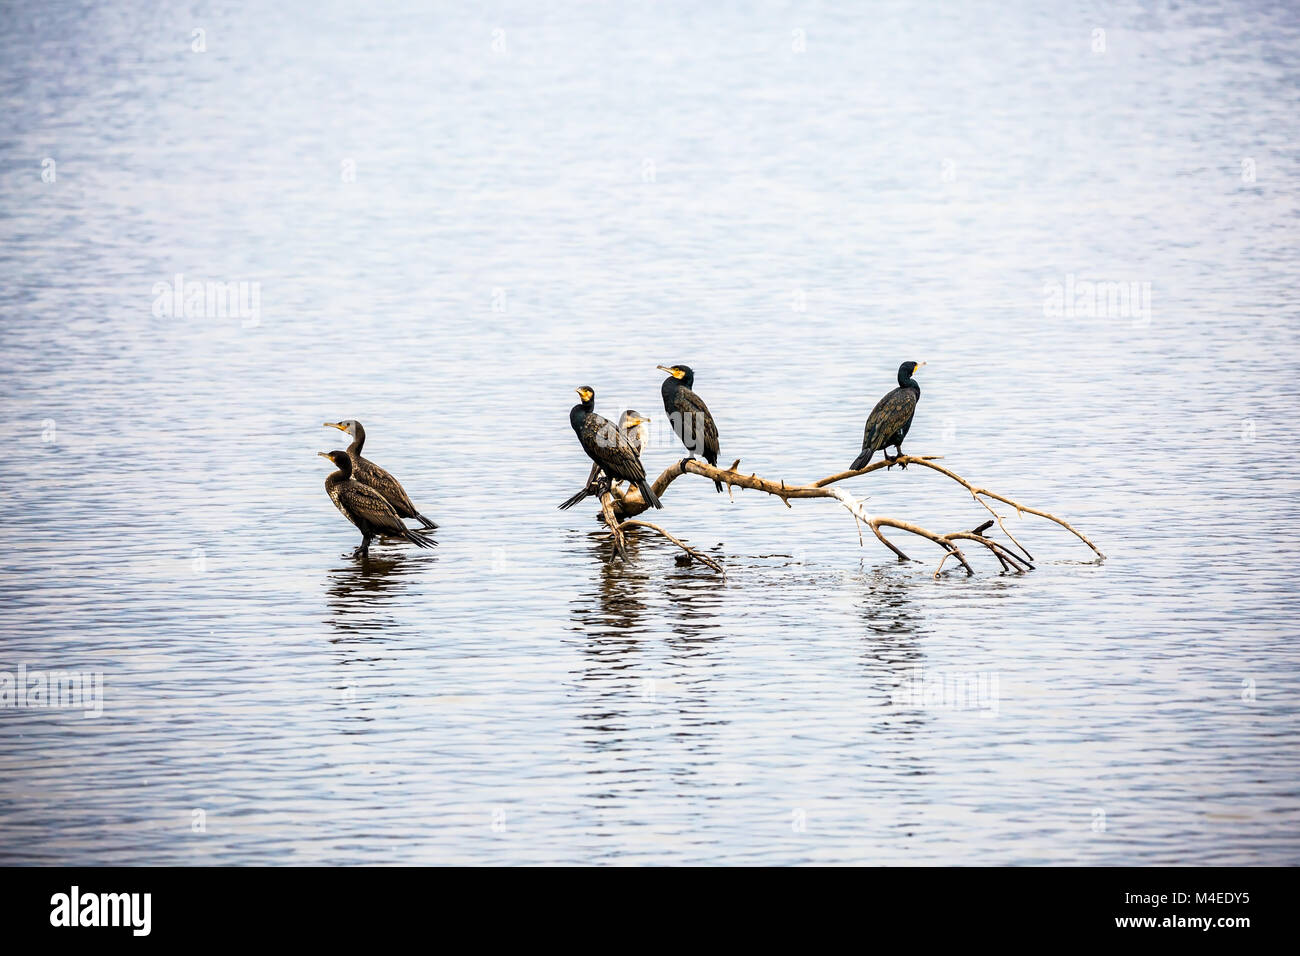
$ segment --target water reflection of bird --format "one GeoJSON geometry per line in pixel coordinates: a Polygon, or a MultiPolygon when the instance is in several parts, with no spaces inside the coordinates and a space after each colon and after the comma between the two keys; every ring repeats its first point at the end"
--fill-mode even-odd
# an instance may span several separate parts
{"type": "Polygon", "coordinates": [[[382,629],[392,625],[392,619],[377,612],[380,607],[405,589],[409,576],[405,572],[410,568],[402,568],[407,558],[399,553],[392,557],[371,556],[360,562],[349,562],[332,571],[328,591],[334,626],[344,631],[382,629]]]}
{"type": "Polygon", "coordinates": [[[898,387],[886,394],[874,407],[866,422],[861,452],[849,469],[858,470],[866,467],[876,451],[880,451],[891,445],[896,447],[897,455],[891,458],[886,450],[885,457],[891,463],[902,455],[901,444],[910,428],[920,394],[919,384],[913,379],[914,372],[926,363],[903,362],[897,373],[898,387]]]}
{"type": "Polygon", "coordinates": [[[346,451],[337,450],[328,453],[319,451],[319,456],[329,459],[338,469],[327,477],[325,486],[330,498],[341,513],[361,531],[363,538],[361,545],[354,553],[354,557],[367,555],[371,540],[377,536],[400,538],[423,548],[432,547],[437,543],[421,531],[408,528],[389,503],[378,491],[352,478],[352,459],[346,451]]]}
{"type": "MultiPolygon", "coordinates": [[[[701,456],[716,468],[720,451],[719,434],[716,424],[706,404],[693,390],[694,372],[689,366],[679,365],[668,367],[660,365],[656,367],[670,375],[661,385],[661,393],[665,410],[674,430],[685,446],[691,457],[701,456]]],[[[724,491],[723,484],[715,479],[715,488],[718,493],[724,491]]]]}
{"type": "MultiPolygon", "coordinates": [[[[628,481],[637,487],[643,499],[654,508],[662,508],[662,504],[647,481],[638,453],[617,426],[594,412],[595,392],[590,386],[582,386],[577,389],[581,401],[570,410],[570,422],[584,450],[594,463],[613,481],[628,481]]],[[[565,504],[576,503],[573,498],[565,504]]]]}
{"type": "Polygon", "coordinates": [[[354,479],[377,490],[389,503],[400,517],[420,521],[424,529],[436,529],[437,525],[418,511],[403,487],[391,473],[365,458],[361,454],[366,438],[365,430],[358,420],[344,420],[336,423],[324,423],[324,427],[332,427],[343,431],[353,439],[346,451],[352,461],[354,479]]]}
{"type": "MultiPolygon", "coordinates": [[[[639,458],[641,450],[648,444],[649,431],[647,425],[650,419],[629,408],[622,413],[617,426],[639,458]]],[[[586,484],[582,490],[559,506],[561,510],[570,508],[595,491],[597,478],[600,472],[600,466],[593,463],[586,484]]]]}

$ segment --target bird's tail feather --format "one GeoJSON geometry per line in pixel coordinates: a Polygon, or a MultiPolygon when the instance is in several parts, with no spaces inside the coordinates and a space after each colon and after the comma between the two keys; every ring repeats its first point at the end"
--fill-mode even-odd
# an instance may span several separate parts
{"type": "Polygon", "coordinates": [[[715,490],[719,493],[721,493],[725,490],[721,482],[715,479],[714,483],[715,485],[715,490]]]}
{"type": "Polygon", "coordinates": [[[437,529],[438,525],[434,522],[422,514],[418,513],[414,516],[422,523],[423,529],[421,530],[432,530],[437,529]]]}
{"type": "Polygon", "coordinates": [[[577,493],[558,506],[559,510],[566,510],[582,501],[592,493],[589,485],[577,493]]]}
{"type": "Polygon", "coordinates": [[[436,546],[437,542],[421,530],[412,529],[408,529],[407,534],[407,540],[421,548],[428,548],[436,546]]]}
{"type": "Polygon", "coordinates": [[[850,467],[850,470],[856,471],[866,467],[869,463],[874,454],[875,449],[864,449],[850,467]]]}
{"type": "Polygon", "coordinates": [[[662,503],[649,484],[646,480],[642,479],[637,484],[638,490],[645,501],[653,507],[657,509],[662,509],[662,503]]]}

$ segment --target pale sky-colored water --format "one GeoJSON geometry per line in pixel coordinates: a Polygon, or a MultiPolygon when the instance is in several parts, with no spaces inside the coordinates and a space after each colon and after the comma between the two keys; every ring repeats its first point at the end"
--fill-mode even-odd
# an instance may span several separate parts
{"type": "MultiPolygon", "coordinates": [[[[162,12],[147,4],[7,6],[0,14],[0,438],[5,442],[0,669],[102,671],[104,713],[0,708],[0,861],[15,863],[1295,863],[1300,856],[1296,502],[1300,16],[1289,4],[874,5],[488,5],[472,11],[289,2],[162,12]],[[1109,555],[1106,563],[1047,523],[1015,522],[1039,568],[1016,578],[976,555],[977,576],[931,577],[938,549],[900,539],[918,563],[899,564],[832,502],[781,503],[746,491],[730,503],[697,477],[673,485],[656,520],[724,562],[728,577],[678,565],[664,541],[641,537],[627,565],[612,564],[590,507],[556,511],[588,470],[566,418],[576,384],[594,384],[601,412],[660,412],[656,364],[688,363],[720,425],[723,459],[769,477],[805,482],[844,469],[857,453],[864,417],[906,358],[928,360],[908,449],[1076,523],[1109,555]],[[435,551],[380,546],[367,564],[344,556],[360,538],[325,498],[323,451],[343,443],[321,421],[362,419],[370,457],[393,471],[440,528],[435,551]],[[188,280],[257,284],[257,316],[155,315],[156,285],[188,280]],[[894,692],[915,675],[997,677],[997,711],[899,705],[894,692]],[[1090,279],[1138,284],[1138,313],[1058,314],[1045,305],[1052,288],[1090,279]]],[[[872,510],[945,531],[976,526],[984,513],[942,478],[910,468],[851,481],[872,510]]],[[[644,456],[653,474],[682,454],[661,431],[644,456]]]]}

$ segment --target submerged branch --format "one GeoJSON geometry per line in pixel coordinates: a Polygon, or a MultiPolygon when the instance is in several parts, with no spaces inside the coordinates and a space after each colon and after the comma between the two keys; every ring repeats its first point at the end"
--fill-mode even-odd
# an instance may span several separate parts
{"type": "Polygon", "coordinates": [[[713,559],[701,552],[691,547],[659,526],[651,523],[633,519],[627,519],[620,523],[618,530],[630,526],[642,527],[655,531],[679,547],[691,558],[726,576],[724,568],[713,559]]]}

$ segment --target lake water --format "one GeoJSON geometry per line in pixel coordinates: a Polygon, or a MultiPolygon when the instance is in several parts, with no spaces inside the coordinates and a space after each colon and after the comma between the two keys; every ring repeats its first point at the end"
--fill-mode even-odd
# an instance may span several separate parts
{"type": "MultiPolygon", "coordinates": [[[[439,14],[420,4],[223,3],[200,16],[133,3],[7,5],[0,13],[0,415],[1,670],[102,672],[102,716],[36,706],[0,708],[0,863],[1223,864],[1300,862],[1297,409],[1300,405],[1300,12],[1290,3],[874,5],[498,4],[439,14]],[[908,450],[1076,524],[1108,559],[1040,519],[1009,520],[1039,566],[1017,577],[972,551],[977,575],[934,574],[939,548],[894,535],[916,562],[902,565],[834,502],[719,495],[696,475],[675,482],[654,520],[724,563],[727,575],[680,565],[666,540],[641,534],[617,564],[590,506],[557,511],[588,471],[566,415],[583,383],[609,418],[630,406],[661,420],[644,457],[653,476],[683,454],[662,426],[658,364],[689,363],[720,427],[723,461],[796,484],[843,470],[856,456],[866,415],[905,359],[927,360],[908,450]],[[436,550],[378,544],[368,562],[346,556],[360,541],[322,489],[341,417],[365,423],[368,456],[393,471],[439,527],[436,550]],[[170,309],[175,279],[242,284],[247,310],[170,309]],[[899,689],[968,675],[985,691],[973,706],[911,699],[899,689]],[[1120,282],[1131,296],[1089,308],[1079,282],[1120,282]]],[[[986,513],[943,477],[914,467],[850,480],[871,511],[946,531],[975,527],[986,513]]]]}

